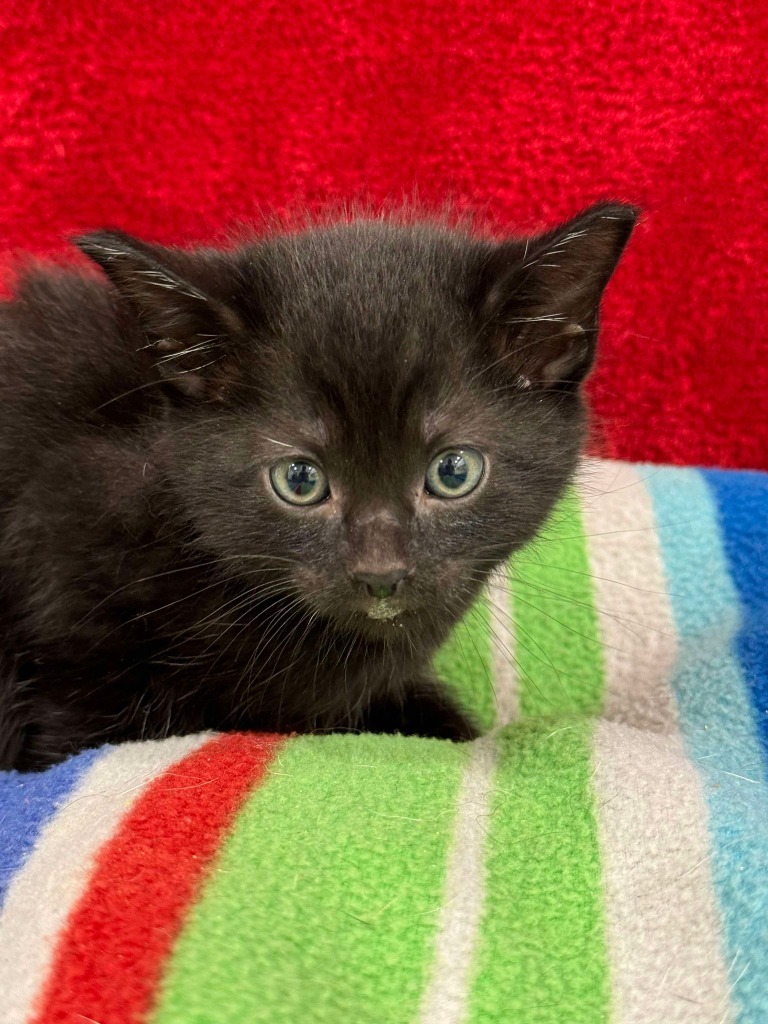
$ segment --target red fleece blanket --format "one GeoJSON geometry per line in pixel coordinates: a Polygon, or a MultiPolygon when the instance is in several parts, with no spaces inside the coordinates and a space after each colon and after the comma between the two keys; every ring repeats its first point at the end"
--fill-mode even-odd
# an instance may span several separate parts
{"type": "Polygon", "coordinates": [[[360,197],[379,202],[417,191],[424,204],[478,208],[496,229],[541,227],[604,195],[640,202],[647,215],[606,299],[602,362],[591,389],[604,452],[622,457],[768,468],[766,242],[768,138],[765,74],[768,10],[764,0],[631,0],[563,2],[507,0],[388,0],[294,0],[290,5],[256,0],[178,0],[174,3],[17,0],[0,13],[3,74],[0,78],[0,248],[56,252],[67,234],[108,223],[168,243],[204,238],[261,210],[360,197]]]}

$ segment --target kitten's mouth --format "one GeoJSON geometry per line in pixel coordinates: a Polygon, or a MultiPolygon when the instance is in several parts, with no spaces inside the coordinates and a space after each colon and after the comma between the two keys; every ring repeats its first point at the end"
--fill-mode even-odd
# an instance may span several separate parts
{"type": "Polygon", "coordinates": [[[372,619],[380,621],[394,619],[401,614],[404,610],[403,606],[398,602],[390,598],[375,598],[371,603],[367,610],[367,616],[372,619]]]}

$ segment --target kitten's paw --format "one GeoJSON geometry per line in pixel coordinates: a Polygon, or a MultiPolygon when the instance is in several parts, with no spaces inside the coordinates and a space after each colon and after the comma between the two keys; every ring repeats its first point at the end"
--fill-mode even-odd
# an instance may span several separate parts
{"type": "Polygon", "coordinates": [[[469,741],[480,735],[479,730],[466,713],[453,703],[451,697],[436,686],[427,688],[421,683],[418,690],[408,691],[402,700],[389,699],[371,703],[362,722],[362,730],[377,733],[395,733],[456,741],[469,741]]]}

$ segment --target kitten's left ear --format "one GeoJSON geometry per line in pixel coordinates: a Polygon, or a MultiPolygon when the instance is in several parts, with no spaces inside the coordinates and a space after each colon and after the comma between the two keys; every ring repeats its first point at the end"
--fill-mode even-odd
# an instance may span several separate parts
{"type": "Polygon", "coordinates": [[[526,241],[500,244],[493,249],[483,271],[479,314],[494,340],[495,357],[527,387],[576,389],[590,369],[594,358],[600,301],[636,222],[638,210],[625,204],[598,204],[557,229],[526,241]]]}
{"type": "Polygon", "coordinates": [[[155,357],[158,372],[171,391],[187,398],[205,397],[207,390],[208,370],[222,357],[225,340],[243,327],[240,318],[232,309],[191,282],[186,274],[173,265],[183,263],[184,254],[144,243],[120,231],[104,230],[73,239],[74,244],[103,270],[135,314],[148,343],[147,347],[155,357]]]}

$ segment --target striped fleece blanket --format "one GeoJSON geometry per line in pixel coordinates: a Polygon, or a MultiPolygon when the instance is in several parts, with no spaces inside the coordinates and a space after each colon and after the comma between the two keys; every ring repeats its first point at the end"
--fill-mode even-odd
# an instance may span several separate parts
{"type": "Polygon", "coordinates": [[[0,776],[0,1019],[3,1024],[299,1024],[603,1024],[766,1024],[768,1017],[768,475],[592,462],[536,544],[520,554],[466,618],[438,660],[441,673],[477,711],[490,731],[473,744],[372,736],[204,735],[91,750],[37,776],[0,776]]]}

